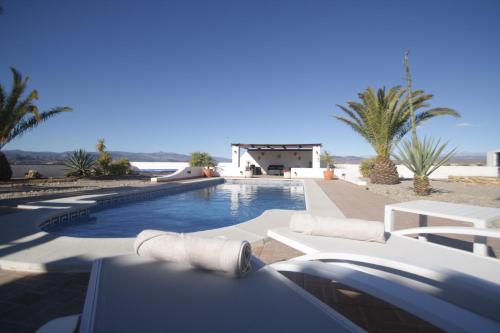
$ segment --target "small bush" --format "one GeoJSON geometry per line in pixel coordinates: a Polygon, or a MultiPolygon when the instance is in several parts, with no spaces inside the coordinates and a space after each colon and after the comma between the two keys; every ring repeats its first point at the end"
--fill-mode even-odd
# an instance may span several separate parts
{"type": "Polygon", "coordinates": [[[97,161],[97,165],[98,173],[106,175],[110,175],[111,174],[111,170],[112,158],[111,153],[105,151],[105,152],[100,153],[100,155],[97,161]]]}
{"type": "Polygon", "coordinates": [[[29,171],[25,173],[25,179],[39,179],[43,177],[37,170],[27,170],[29,171]]]}
{"type": "Polygon", "coordinates": [[[210,154],[209,154],[205,152],[195,152],[191,154],[191,158],[189,164],[192,167],[213,167],[217,165],[217,163],[210,154]]]}
{"type": "Polygon", "coordinates": [[[130,174],[132,172],[132,168],[128,158],[123,158],[119,160],[116,160],[118,161],[112,163],[109,167],[109,174],[112,175],[117,176],[130,174]]]}
{"type": "Polygon", "coordinates": [[[65,162],[65,165],[67,168],[66,176],[90,176],[95,163],[95,159],[88,153],[84,150],[80,149],[71,153],[71,154],[65,162]]]}
{"type": "Polygon", "coordinates": [[[375,163],[375,159],[374,158],[370,158],[372,159],[362,160],[359,166],[360,173],[361,173],[363,177],[368,178],[370,177],[370,174],[373,168],[375,163]]]}

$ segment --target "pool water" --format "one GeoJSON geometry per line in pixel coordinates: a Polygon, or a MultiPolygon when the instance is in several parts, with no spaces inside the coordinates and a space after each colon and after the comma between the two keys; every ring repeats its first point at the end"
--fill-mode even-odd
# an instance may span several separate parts
{"type": "Polygon", "coordinates": [[[52,227],[45,231],[60,235],[82,237],[134,237],[144,229],[154,229],[178,232],[191,232],[218,228],[237,224],[255,218],[269,209],[305,210],[304,188],[302,183],[294,182],[271,182],[260,184],[233,181],[217,185],[175,194],[167,195],[145,201],[138,201],[92,212],[89,217],[65,222],[52,227]]]}

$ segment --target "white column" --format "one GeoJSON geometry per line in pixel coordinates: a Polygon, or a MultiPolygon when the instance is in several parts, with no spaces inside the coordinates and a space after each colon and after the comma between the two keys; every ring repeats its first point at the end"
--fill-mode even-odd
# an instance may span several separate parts
{"type": "Polygon", "coordinates": [[[314,169],[318,169],[320,168],[321,154],[321,146],[314,146],[312,150],[312,168],[314,169]]]}
{"type": "Polygon", "coordinates": [[[235,145],[232,145],[231,153],[232,159],[232,166],[235,168],[239,168],[240,166],[240,147],[235,145]]]}

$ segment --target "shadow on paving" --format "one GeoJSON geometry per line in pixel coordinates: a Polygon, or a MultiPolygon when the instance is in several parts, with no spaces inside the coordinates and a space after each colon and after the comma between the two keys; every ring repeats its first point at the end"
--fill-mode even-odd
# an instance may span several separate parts
{"type": "Polygon", "coordinates": [[[58,317],[81,313],[83,306],[89,278],[89,273],[25,273],[5,271],[0,271],[0,332],[18,333],[33,332],[49,321],[58,317]]]}

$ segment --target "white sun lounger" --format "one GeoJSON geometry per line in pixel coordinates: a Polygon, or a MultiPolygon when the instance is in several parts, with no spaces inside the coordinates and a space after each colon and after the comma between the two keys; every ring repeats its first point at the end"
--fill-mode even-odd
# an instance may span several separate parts
{"type": "MultiPolygon", "coordinates": [[[[289,246],[307,254],[293,261],[307,261],[320,260],[323,265],[335,265],[350,268],[397,283],[439,298],[463,308],[500,322],[500,262],[496,259],[477,255],[464,251],[431,243],[392,233],[385,244],[328,237],[303,235],[292,231],[288,228],[268,230],[268,236],[289,246]]],[[[432,233],[433,227],[427,227],[424,232],[432,233]]],[[[414,228],[410,233],[420,233],[420,229],[414,228]]],[[[489,234],[498,237],[500,233],[489,234]]],[[[446,229],[446,233],[450,233],[451,229],[446,229]]]]}
{"type": "Polygon", "coordinates": [[[118,332],[279,332],[284,330],[291,332],[363,332],[359,327],[321,302],[270,267],[265,266],[240,279],[228,278],[217,273],[198,270],[188,266],[170,263],[130,255],[101,259],[96,261],[93,266],[79,333],[118,332]]]}
{"type": "MultiPolygon", "coordinates": [[[[287,261],[260,267],[243,279],[230,279],[217,273],[201,271],[187,266],[156,261],[135,256],[122,256],[97,260],[93,267],[79,332],[187,332],[211,331],[224,332],[274,332],[278,331],[297,332],[364,332],[363,330],[324,304],[283,276],[278,271],[300,272],[338,281],[381,298],[404,309],[445,330],[457,332],[494,331],[500,328],[499,324],[476,314],[405,286],[350,268],[314,262],[287,261]]],[[[54,323],[45,326],[58,327],[54,323]]],[[[63,318],[58,321],[69,320],[63,318]]]]}

